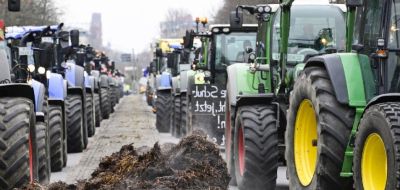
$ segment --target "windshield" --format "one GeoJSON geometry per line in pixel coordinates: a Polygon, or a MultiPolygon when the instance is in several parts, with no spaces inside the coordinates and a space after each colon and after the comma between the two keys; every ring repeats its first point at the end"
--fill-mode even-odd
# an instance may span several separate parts
{"type": "MultiPolygon", "coordinates": [[[[344,50],[345,40],[345,25],[344,14],[338,7],[322,5],[311,5],[306,6],[293,6],[291,13],[291,21],[289,34],[288,61],[290,63],[298,63],[303,62],[306,55],[324,53],[327,48],[334,48],[338,50],[344,50]]],[[[273,25],[273,53],[272,58],[275,60],[279,60],[280,38],[280,13],[278,12],[273,25]]]]}
{"type": "Polygon", "coordinates": [[[246,48],[250,47],[255,50],[256,32],[233,32],[228,34],[217,34],[214,39],[215,39],[215,67],[218,70],[223,70],[229,65],[233,63],[243,62],[247,62],[246,57],[246,48]]]}

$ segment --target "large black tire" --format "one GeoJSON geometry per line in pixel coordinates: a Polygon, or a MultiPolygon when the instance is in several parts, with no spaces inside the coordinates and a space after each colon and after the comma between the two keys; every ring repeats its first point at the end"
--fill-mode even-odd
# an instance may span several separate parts
{"type": "Polygon", "coordinates": [[[102,119],[101,115],[100,104],[100,97],[98,93],[94,93],[94,97],[95,109],[95,125],[96,127],[100,127],[101,119],[102,119]]]}
{"type": "Polygon", "coordinates": [[[188,128],[187,124],[188,118],[188,103],[187,99],[186,94],[182,94],[180,97],[181,104],[180,108],[181,110],[180,122],[181,136],[186,137],[184,136],[188,135],[188,128]]]}
{"type": "Polygon", "coordinates": [[[66,99],[66,103],[67,123],[67,147],[68,153],[72,153],[81,152],[83,151],[85,146],[84,143],[84,126],[85,128],[82,111],[83,113],[82,106],[82,100],[80,96],[78,95],[68,95],[66,99]]]}
{"type": "Polygon", "coordinates": [[[172,107],[172,97],[170,91],[158,91],[157,93],[156,106],[156,127],[159,132],[169,132],[170,128],[171,113],[172,107]]]}
{"type": "Polygon", "coordinates": [[[49,163],[50,155],[49,150],[47,146],[48,144],[48,133],[46,123],[42,122],[36,122],[36,142],[38,153],[38,157],[39,163],[38,168],[39,178],[39,182],[42,184],[48,184],[50,180],[50,169],[49,171],[50,165],[50,161],[49,163]]]}
{"type": "Polygon", "coordinates": [[[24,98],[17,98],[15,97],[11,98],[5,97],[7,98],[0,98],[0,124],[1,128],[0,137],[0,189],[11,189],[21,187],[30,182],[29,145],[30,129],[34,127],[34,110],[32,101],[24,98]]]}
{"type": "Polygon", "coordinates": [[[86,93],[86,105],[85,103],[86,109],[86,113],[87,123],[88,137],[91,137],[95,135],[95,119],[93,114],[94,114],[93,100],[92,95],[91,93],[86,93]]]}
{"type": "MultiPolygon", "coordinates": [[[[352,185],[351,178],[344,178],[340,177],[345,151],[349,139],[354,117],[354,110],[346,105],[340,104],[335,96],[334,90],[328,74],[323,67],[307,67],[301,74],[294,85],[290,98],[290,104],[288,114],[288,121],[285,137],[286,150],[285,154],[287,163],[287,172],[289,179],[289,186],[295,189],[323,189],[327,190],[332,189],[351,189],[352,185]],[[312,107],[305,107],[312,110],[315,114],[316,130],[311,132],[315,133],[317,139],[310,142],[316,149],[315,153],[316,155],[315,170],[311,177],[306,180],[300,181],[295,162],[295,140],[296,120],[300,106],[303,102],[312,107]],[[309,184],[305,181],[309,180],[309,184]]],[[[299,154],[301,155],[302,150],[298,150],[299,154]]],[[[304,151],[309,149],[303,149],[304,151]]]]}
{"type": "MultiPolygon", "coordinates": [[[[382,103],[371,106],[365,112],[359,126],[355,142],[355,147],[354,151],[353,164],[354,177],[355,188],[360,190],[365,189],[364,187],[363,180],[376,185],[371,188],[374,189],[398,189],[400,185],[400,178],[398,172],[400,168],[400,103],[398,102],[389,102],[387,103],[382,103]],[[366,141],[370,137],[380,137],[384,144],[379,148],[379,145],[370,141],[375,154],[368,156],[373,162],[372,167],[381,171],[375,171],[368,168],[363,168],[362,164],[366,141]],[[379,184],[376,180],[381,178],[386,174],[386,182],[379,184]],[[362,170],[370,174],[364,179],[363,179],[362,170]],[[386,154],[386,158],[381,156],[386,154]],[[385,166],[387,170],[385,174],[385,166]]],[[[366,160],[364,161],[366,162],[372,163],[366,160]]]]}
{"type": "Polygon", "coordinates": [[[108,119],[111,112],[111,108],[110,104],[109,97],[108,89],[106,88],[101,88],[100,93],[101,104],[101,108],[102,118],[104,119],[108,119]]]}
{"type": "Polygon", "coordinates": [[[114,111],[114,108],[116,104],[116,97],[115,88],[116,87],[112,86],[110,88],[110,99],[111,113],[114,113],[115,109],[114,111]]]}
{"type": "Polygon", "coordinates": [[[250,189],[254,190],[263,189],[275,189],[276,183],[279,156],[278,145],[278,135],[276,113],[274,109],[275,106],[257,105],[253,105],[251,106],[244,106],[239,108],[235,123],[234,148],[234,153],[235,175],[237,184],[240,189],[250,189]]]}
{"type": "Polygon", "coordinates": [[[63,166],[63,126],[62,111],[62,107],[57,105],[49,105],[49,126],[50,144],[51,166],[51,171],[55,172],[60,171],[62,170],[63,166]]]}
{"type": "Polygon", "coordinates": [[[174,110],[173,117],[174,123],[173,121],[174,126],[171,126],[174,128],[174,132],[173,136],[180,138],[182,134],[181,127],[181,101],[180,96],[174,96],[174,110]]]}

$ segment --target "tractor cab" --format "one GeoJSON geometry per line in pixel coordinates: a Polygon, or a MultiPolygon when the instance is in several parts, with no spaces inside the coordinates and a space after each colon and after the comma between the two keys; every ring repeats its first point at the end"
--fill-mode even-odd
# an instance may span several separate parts
{"type": "Polygon", "coordinates": [[[374,79],[376,82],[375,87],[372,89],[374,94],[378,95],[386,93],[400,93],[400,37],[400,1],[386,1],[388,5],[385,4],[380,1],[364,1],[364,5],[365,9],[357,8],[356,15],[355,28],[353,44],[353,49],[363,55],[370,57],[369,61],[373,68],[374,79]],[[383,22],[382,18],[386,18],[388,21],[383,22]],[[388,7],[388,11],[384,11],[386,7],[388,7]]]}

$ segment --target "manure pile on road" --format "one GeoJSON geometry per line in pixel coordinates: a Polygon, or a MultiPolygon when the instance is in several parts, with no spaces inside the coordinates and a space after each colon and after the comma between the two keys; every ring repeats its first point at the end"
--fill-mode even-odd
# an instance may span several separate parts
{"type": "Polygon", "coordinates": [[[106,189],[154,189],[158,190],[179,189],[228,189],[229,177],[227,171],[226,164],[220,155],[218,149],[215,144],[207,141],[205,137],[198,135],[192,135],[181,140],[178,145],[159,145],[157,142],[154,147],[142,154],[139,154],[132,144],[123,146],[120,151],[113,154],[102,159],[98,167],[92,174],[90,179],[81,181],[76,184],[69,185],[62,182],[53,183],[46,187],[40,187],[39,185],[31,184],[26,189],[73,190],[106,189]]]}

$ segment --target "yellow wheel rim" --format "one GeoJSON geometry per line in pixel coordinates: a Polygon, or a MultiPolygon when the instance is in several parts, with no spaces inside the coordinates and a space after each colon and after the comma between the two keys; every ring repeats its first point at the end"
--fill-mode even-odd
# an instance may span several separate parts
{"type": "Polygon", "coordinates": [[[367,138],[364,145],[361,162],[361,174],[364,190],[381,190],[385,189],[387,178],[387,159],[386,150],[382,138],[376,133],[371,133],[367,138]]]}
{"type": "Polygon", "coordinates": [[[301,102],[298,110],[296,118],[295,128],[294,135],[294,156],[296,171],[301,184],[304,186],[308,186],[311,182],[313,178],[316,167],[317,159],[317,144],[318,140],[317,129],[317,121],[316,116],[313,105],[311,101],[306,99],[301,102]]]}

